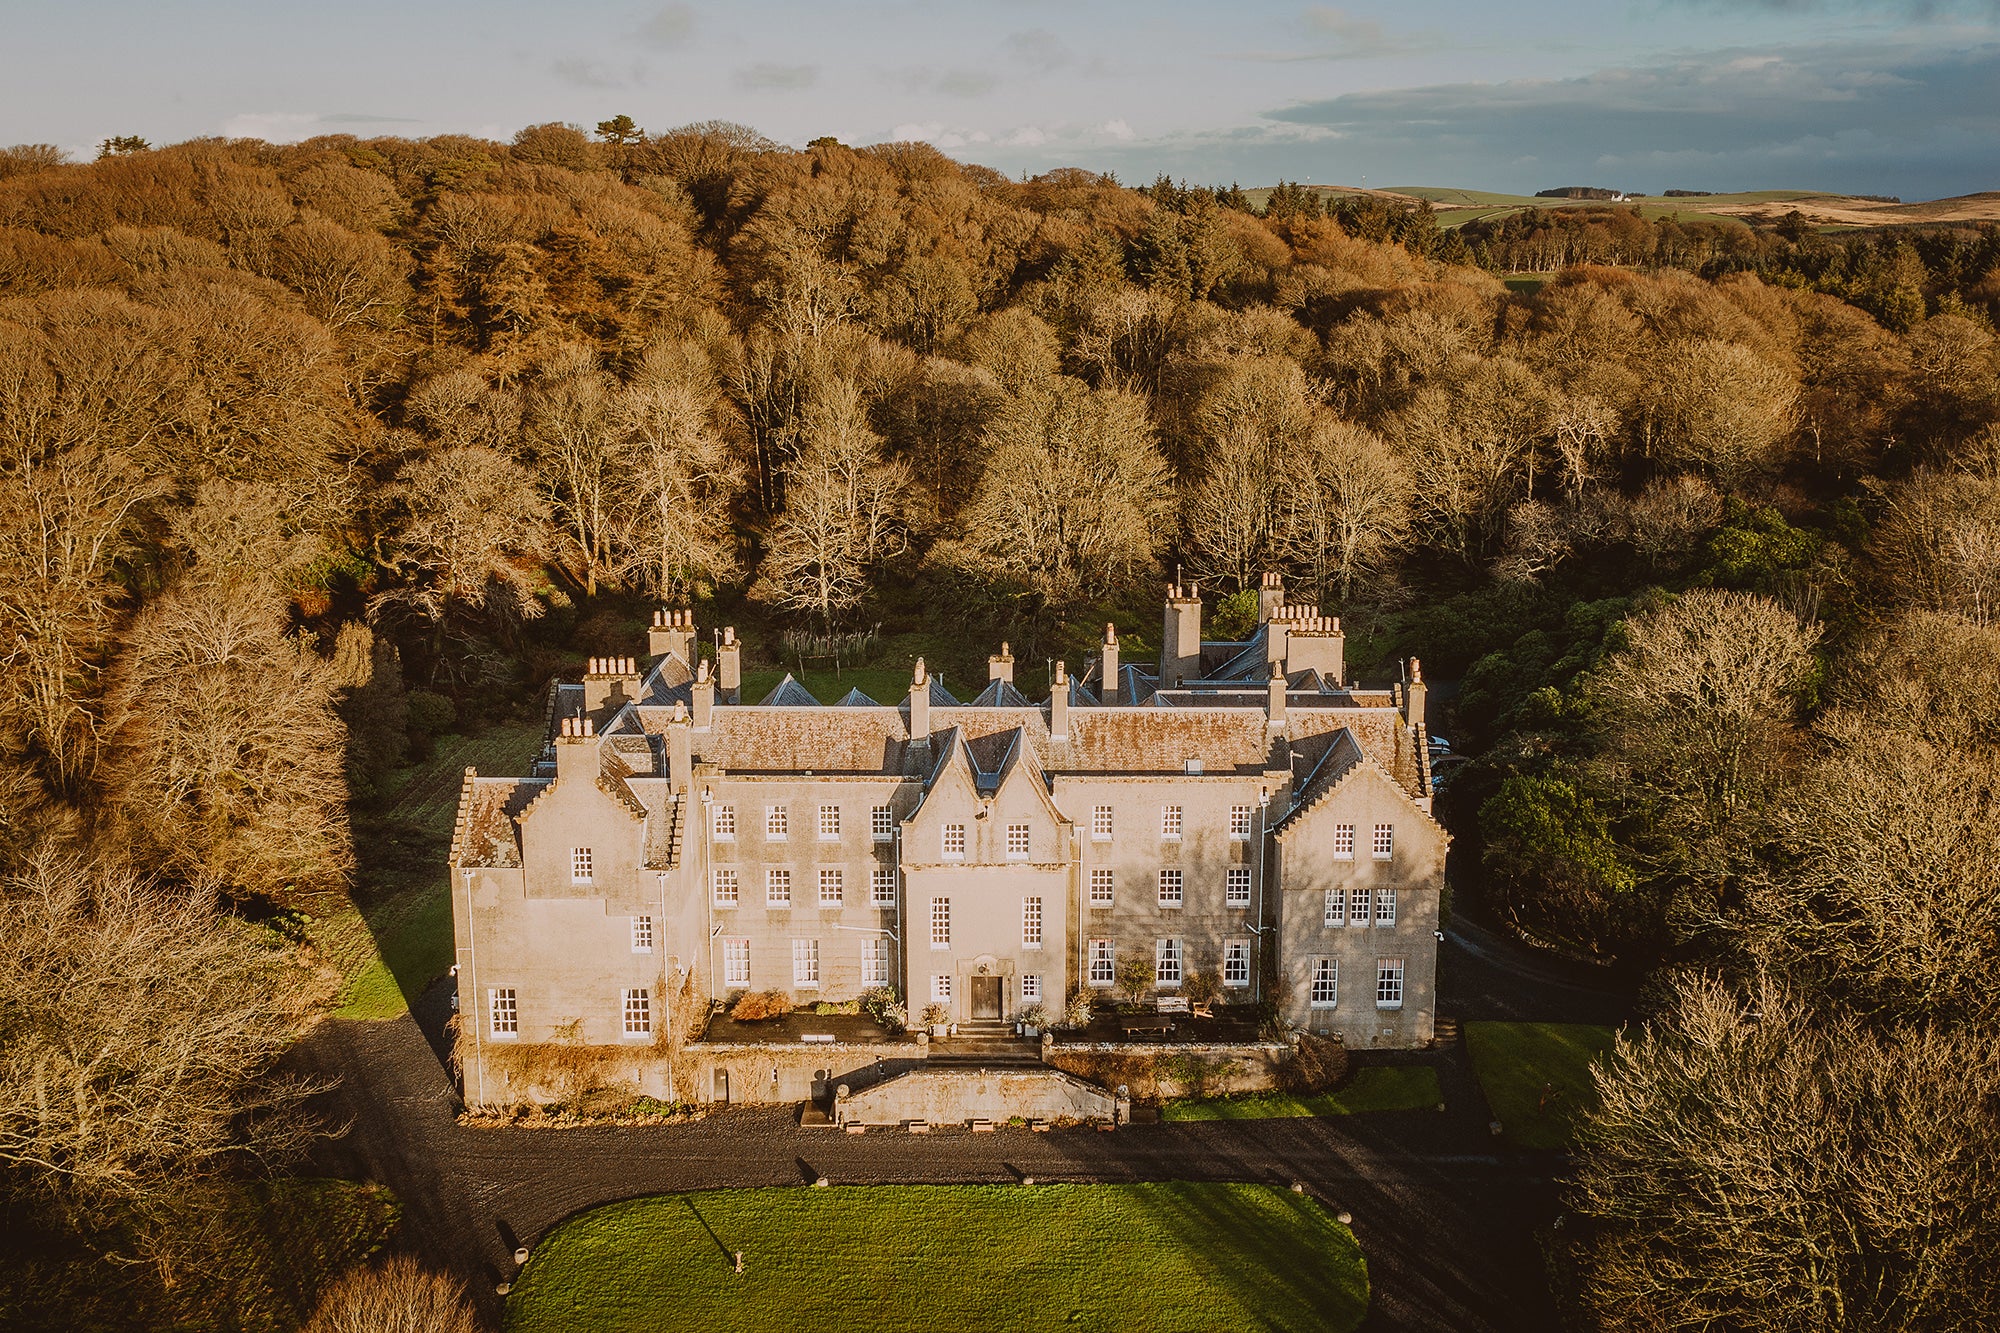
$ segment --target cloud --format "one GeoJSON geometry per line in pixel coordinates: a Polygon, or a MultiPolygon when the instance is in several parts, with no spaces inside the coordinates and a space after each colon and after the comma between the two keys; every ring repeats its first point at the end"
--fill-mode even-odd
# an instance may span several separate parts
{"type": "Polygon", "coordinates": [[[1098,133],[1118,141],[1129,141],[1135,137],[1135,132],[1127,121],[1121,118],[1107,121],[1096,127],[1098,133]]]}
{"type": "Polygon", "coordinates": [[[658,10],[635,30],[634,37],[640,44],[655,50],[675,50],[689,45],[694,39],[696,27],[696,13],[690,5],[683,3],[671,3],[658,10]]]}
{"type": "Polygon", "coordinates": [[[762,62],[738,69],[734,75],[737,86],[749,90],[797,90],[811,87],[818,81],[819,67],[815,65],[790,65],[762,62]]]}
{"type": "Polygon", "coordinates": [[[1667,6],[1709,9],[1735,13],[1747,9],[1773,13],[1875,13],[1922,22],[1962,17],[2000,19],[2000,0],[1663,0],[1667,6]]]}
{"type": "Polygon", "coordinates": [[[1329,6],[1313,6],[1301,17],[1306,40],[1298,50],[1240,52],[1228,58],[1269,63],[1295,63],[1358,60],[1431,53],[1455,48],[1457,41],[1446,34],[1433,30],[1392,34],[1378,22],[1329,6]]]}
{"type": "Polygon", "coordinates": [[[955,69],[939,70],[927,67],[913,66],[894,72],[894,76],[904,89],[914,93],[933,93],[956,97],[976,97],[986,95],[999,86],[999,77],[987,71],[970,69],[955,69]]]}
{"type": "Polygon", "coordinates": [[[291,143],[323,134],[341,132],[355,126],[394,125],[421,123],[412,118],[358,113],[337,113],[259,112],[237,114],[224,120],[220,128],[223,137],[258,139],[273,143],[291,143]]]}
{"type": "Polygon", "coordinates": [[[1048,29],[1034,29],[1009,34],[1004,40],[1003,47],[1009,57],[1018,63],[1040,70],[1053,70],[1063,68],[1073,63],[1075,58],[1059,37],[1048,29]]]}
{"type": "MultiPolygon", "coordinates": [[[[548,67],[549,72],[559,81],[577,88],[600,90],[626,88],[634,81],[603,62],[580,58],[565,57],[552,60],[548,67]]],[[[635,78],[639,71],[635,68],[633,72],[635,78]]]]}
{"type": "Polygon", "coordinates": [[[2000,44],[1961,48],[1835,44],[1712,52],[1660,65],[1610,68],[1572,79],[1459,84],[1351,94],[1297,104],[1267,113],[1274,122],[1330,130],[1371,161],[1446,182],[1491,176],[1492,166],[1532,154],[1540,171],[1563,180],[1588,171],[1594,182],[1637,189],[1791,187],[1922,193],[1949,177],[1957,188],[1987,188],[2000,174],[2000,108],[1989,91],[2000,84],[2000,44]]]}

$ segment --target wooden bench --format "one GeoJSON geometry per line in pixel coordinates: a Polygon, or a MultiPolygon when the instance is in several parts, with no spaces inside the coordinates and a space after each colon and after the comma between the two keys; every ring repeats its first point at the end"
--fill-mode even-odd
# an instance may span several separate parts
{"type": "Polygon", "coordinates": [[[1162,1013],[1121,1015],[1119,1019],[1119,1026],[1124,1036],[1145,1035],[1166,1035],[1175,1032],[1175,1025],[1171,1018],[1162,1013]]]}
{"type": "Polygon", "coordinates": [[[1183,996],[1161,996],[1156,1002],[1155,1009],[1162,1014],[1187,1014],[1190,1009],[1189,1000],[1183,996]]]}

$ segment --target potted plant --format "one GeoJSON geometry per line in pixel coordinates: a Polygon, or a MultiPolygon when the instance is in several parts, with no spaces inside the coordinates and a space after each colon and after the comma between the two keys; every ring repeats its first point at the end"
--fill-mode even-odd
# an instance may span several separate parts
{"type": "Polygon", "coordinates": [[[1064,1026],[1073,1029],[1080,1029],[1088,1027],[1094,1016],[1094,1003],[1092,995],[1086,990],[1080,988],[1069,998],[1064,1014],[1064,1026]]]}
{"type": "Polygon", "coordinates": [[[1049,1025],[1049,1013],[1044,1005],[1038,1002],[1029,1005],[1021,1011],[1019,1016],[1024,1035],[1031,1038],[1038,1037],[1042,1029],[1049,1025]]]}
{"type": "Polygon", "coordinates": [[[934,1002],[926,1005],[921,1014],[921,1021],[928,1028],[933,1039],[942,1039],[947,1035],[950,1019],[950,1013],[948,1007],[941,1003],[934,1002]]]}

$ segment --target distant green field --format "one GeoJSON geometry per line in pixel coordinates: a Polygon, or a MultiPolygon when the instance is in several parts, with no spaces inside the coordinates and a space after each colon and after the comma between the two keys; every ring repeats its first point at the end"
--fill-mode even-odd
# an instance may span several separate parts
{"type": "Polygon", "coordinates": [[[591,1210],[561,1225],[540,1243],[507,1299],[506,1333],[557,1333],[682,1328],[724,1333],[790,1329],[837,1329],[861,1332],[1063,1328],[1085,1333],[1188,1333],[1222,1328],[1343,1332],[1357,1327],[1369,1304],[1366,1264],[1350,1230],[1312,1199],[1263,1185],[1170,1183],[1121,1185],[897,1186],[733,1190],[638,1199],[591,1210]]]}

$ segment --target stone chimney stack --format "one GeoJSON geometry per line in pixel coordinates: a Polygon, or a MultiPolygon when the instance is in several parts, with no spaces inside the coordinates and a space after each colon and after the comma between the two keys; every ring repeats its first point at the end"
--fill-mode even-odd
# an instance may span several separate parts
{"type": "Polygon", "coordinates": [[[692,668],[695,650],[696,630],[692,610],[659,609],[654,612],[652,625],[648,633],[648,652],[655,663],[669,654],[677,656],[686,664],[692,668]]]}
{"type": "Polygon", "coordinates": [[[730,704],[740,703],[741,675],[741,646],[736,637],[733,627],[724,627],[717,651],[717,675],[721,701],[730,704]]]}
{"type": "Polygon", "coordinates": [[[1338,685],[1344,681],[1344,635],[1339,617],[1324,617],[1317,614],[1317,608],[1303,608],[1308,613],[1291,620],[1288,625],[1285,658],[1290,671],[1316,670],[1324,682],[1338,685]]]}
{"type": "Polygon", "coordinates": [[[1014,678],[1014,659],[1008,644],[1003,641],[999,654],[989,657],[989,681],[1012,683],[1014,678]]]}
{"type": "Polygon", "coordinates": [[[1295,614],[1295,608],[1279,605],[1269,620],[1264,622],[1267,664],[1284,664],[1287,660],[1289,633],[1295,614]]]}
{"type": "Polygon", "coordinates": [[[1408,660],[1407,679],[1403,691],[1403,711],[1407,724],[1414,728],[1423,729],[1426,721],[1426,700],[1427,688],[1422,680],[1420,660],[1414,657],[1408,660]]]}
{"type": "Polygon", "coordinates": [[[913,678],[909,696],[909,733],[913,740],[928,737],[930,733],[930,686],[924,658],[919,657],[914,664],[913,678]]]}
{"type": "Polygon", "coordinates": [[[1287,695],[1288,685],[1284,664],[1280,662],[1271,663],[1267,700],[1268,726],[1274,730],[1285,728],[1287,719],[1287,695]]]}
{"type": "Polygon", "coordinates": [[[563,718],[555,744],[558,781],[594,782],[599,775],[598,744],[592,721],[587,717],[563,718]]]}
{"type": "Polygon", "coordinates": [[[594,715],[608,709],[612,710],[638,699],[640,683],[636,660],[628,657],[589,658],[583,683],[586,713],[594,715]]]}
{"type": "Polygon", "coordinates": [[[1100,693],[1103,703],[1108,706],[1119,704],[1121,686],[1120,677],[1119,646],[1114,623],[1107,622],[1102,648],[1100,693]]]}
{"type": "Polygon", "coordinates": [[[1184,586],[1177,583],[1169,587],[1165,608],[1160,664],[1159,688],[1176,688],[1189,680],[1199,678],[1201,670],[1201,605],[1198,587],[1192,584],[1184,586]]]}
{"type": "Polygon", "coordinates": [[[1258,623],[1269,624],[1285,604],[1282,574],[1267,571],[1262,576],[1258,594],[1258,623]]]}
{"type": "Polygon", "coordinates": [[[716,688],[709,660],[703,659],[697,666],[695,679],[691,685],[693,725],[696,729],[706,731],[711,729],[716,688]]]}
{"type": "Polygon", "coordinates": [[[685,705],[676,700],[667,727],[668,773],[671,791],[684,793],[689,789],[692,767],[692,723],[685,705]]]}
{"type": "Polygon", "coordinates": [[[1055,663],[1050,696],[1050,734],[1053,741],[1066,742],[1068,738],[1068,717],[1071,685],[1064,662],[1059,659],[1055,663]]]}

